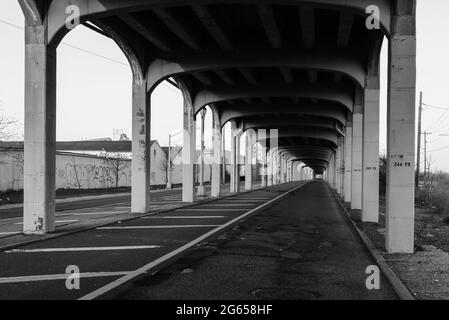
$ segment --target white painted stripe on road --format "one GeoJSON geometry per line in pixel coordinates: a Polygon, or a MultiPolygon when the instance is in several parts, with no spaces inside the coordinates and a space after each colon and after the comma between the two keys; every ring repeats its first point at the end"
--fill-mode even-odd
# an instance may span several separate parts
{"type": "MultiPolygon", "coordinates": [[[[56,223],[66,223],[79,222],[79,220],[60,220],[58,221],[58,220],[54,222],[56,223]]],[[[15,223],[15,225],[23,225],[23,222],[18,222],[20,223],[15,223]]]]}
{"type": "MultiPolygon", "coordinates": [[[[0,277],[0,284],[30,282],[43,281],[62,280],[66,280],[69,276],[73,276],[73,274],[54,274],[52,275],[38,275],[32,276],[10,277],[0,277]]],[[[108,277],[121,276],[125,275],[129,273],[129,271],[125,272],[100,272],[80,273],[79,276],[81,278],[87,278],[108,277]]]]}
{"type": "Polygon", "coordinates": [[[217,227],[221,225],[162,225],[160,226],[133,226],[113,227],[101,227],[96,229],[101,230],[123,230],[142,229],[161,229],[182,228],[204,228],[217,227]]]}
{"type": "Polygon", "coordinates": [[[5,251],[5,253],[34,253],[57,252],[66,252],[95,251],[106,251],[129,250],[133,250],[152,249],[159,248],[162,246],[152,245],[146,245],[142,246],[126,246],[104,247],[84,247],[62,248],[49,248],[27,249],[14,249],[9,251],[5,251]]]}
{"type": "Polygon", "coordinates": [[[213,219],[220,218],[224,218],[227,216],[165,216],[161,217],[155,216],[152,216],[148,217],[142,217],[142,219],[213,219]]]}
{"type": "Polygon", "coordinates": [[[119,211],[115,212],[93,212],[81,213],[65,214],[68,216],[76,216],[93,215],[103,215],[118,214],[122,214],[129,213],[129,211],[119,211]]]}
{"type": "Polygon", "coordinates": [[[20,234],[20,232],[0,232],[0,236],[5,235],[11,235],[20,234]]]}
{"type": "Polygon", "coordinates": [[[209,209],[178,209],[174,211],[179,212],[212,212],[216,211],[221,212],[228,212],[226,211],[232,212],[239,211],[243,211],[248,210],[244,208],[238,209],[233,209],[225,208],[221,209],[211,208],[209,209]]]}
{"type": "Polygon", "coordinates": [[[225,203],[223,204],[205,204],[205,206],[217,207],[222,206],[228,206],[232,207],[239,206],[251,206],[258,205],[255,203],[225,203]]]}
{"type": "Polygon", "coordinates": [[[267,202],[224,224],[208,232],[188,243],[141,267],[114,281],[81,297],[79,300],[92,300],[102,295],[127,282],[154,268],[160,264],[166,261],[191,248],[206,239],[246,217],[258,211],[283,198],[289,194],[309,184],[311,182],[307,182],[290,190],[267,202]]]}

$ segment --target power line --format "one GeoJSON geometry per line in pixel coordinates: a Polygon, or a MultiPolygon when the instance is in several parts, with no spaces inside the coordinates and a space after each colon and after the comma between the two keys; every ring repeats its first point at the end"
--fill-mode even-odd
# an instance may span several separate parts
{"type": "Polygon", "coordinates": [[[443,147],[441,148],[428,151],[429,152],[435,152],[449,149],[449,146],[445,146],[447,147],[443,147]]]}
{"type": "Polygon", "coordinates": [[[428,107],[441,110],[445,110],[445,111],[449,110],[449,107],[436,106],[427,104],[425,103],[422,104],[428,107]]]}
{"type": "MultiPolygon", "coordinates": [[[[123,66],[129,67],[129,64],[123,62],[91,51],[84,49],[66,42],[61,42],[61,44],[79,51],[101,58],[114,63],[119,64],[123,66]]],[[[0,22],[15,28],[23,31],[25,29],[23,28],[10,22],[0,19],[0,22]]],[[[167,87],[174,92],[178,94],[179,92],[173,88],[174,85],[169,81],[165,81],[161,83],[163,84],[167,87]]]]}

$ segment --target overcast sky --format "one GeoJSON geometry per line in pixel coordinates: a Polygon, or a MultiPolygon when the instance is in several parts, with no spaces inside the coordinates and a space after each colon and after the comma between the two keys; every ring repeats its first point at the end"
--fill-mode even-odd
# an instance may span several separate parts
{"type": "MultiPolygon", "coordinates": [[[[113,137],[113,129],[121,129],[130,136],[131,132],[131,72],[125,57],[114,42],[80,25],[67,35],[58,49],[57,131],[57,140],[74,140],[113,137]]],[[[432,163],[435,168],[449,172],[449,110],[449,102],[447,74],[449,70],[449,25],[446,20],[449,10],[449,0],[418,0],[417,16],[418,62],[417,99],[421,90],[424,92],[424,103],[438,108],[426,107],[423,116],[423,130],[428,130],[433,133],[429,138],[428,150],[432,151],[432,163]]],[[[0,114],[9,119],[17,119],[20,123],[15,130],[16,138],[22,138],[24,111],[23,103],[24,91],[24,36],[23,31],[24,17],[16,0],[0,0],[0,38],[2,42],[0,53],[0,114]]],[[[161,145],[168,145],[168,135],[182,129],[182,96],[178,90],[165,83],[158,87],[152,97],[152,139],[158,140],[161,145]]],[[[382,52],[381,115],[381,134],[380,149],[383,154],[386,149],[386,57],[387,47],[385,44],[382,52]]],[[[206,136],[210,136],[211,118],[209,113],[206,120],[207,126],[206,136]]],[[[174,139],[174,143],[181,143],[181,134],[174,139]]]]}

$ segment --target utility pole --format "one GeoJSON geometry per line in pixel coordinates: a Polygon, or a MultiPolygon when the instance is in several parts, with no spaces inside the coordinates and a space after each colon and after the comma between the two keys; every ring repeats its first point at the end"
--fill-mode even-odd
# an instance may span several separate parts
{"type": "Polygon", "coordinates": [[[423,101],[422,99],[423,95],[421,91],[420,93],[420,100],[418,122],[418,131],[417,138],[418,136],[417,151],[417,160],[415,176],[415,188],[418,189],[419,187],[420,165],[421,165],[421,138],[422,132],[421,134],[422,112],[423,101]]]}
{"type": "Polygon", "coordinates": [[[426,186],[427,178],[427,141],[427,136],[433,134],[425,131],[423,134],[424,136],[424,174],[425,184],[426,186]]]}

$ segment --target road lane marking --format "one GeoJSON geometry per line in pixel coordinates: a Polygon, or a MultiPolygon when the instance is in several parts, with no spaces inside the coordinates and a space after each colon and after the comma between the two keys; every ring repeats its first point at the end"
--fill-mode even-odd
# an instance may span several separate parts
{"type": "Polygon", "coordinates": [[[20,232],[0,232],[0,236],[7,235],[11,235],[20,234],[20,232]]]}
{"type": "MultiPolygon", "coordinates": [[[[60,220],[58,221],[58,220],[54,222],[56,223],[66,223],[79,222],[79,220],[60,220]]],[[[23,222],[18,222],[20,223],[15,223],[15,225],[23,225],[23,222]]]]}
{"type": "Polygon", "coordinates": [[[181,228],[204,228],[217,227],[222,225],[163,225],[161,226],[133,226],[113,227],[101,227],[96,229],[99,230],[114,230],[139,229],[160,229],[181,228]]]}
{"type": "Polygon", "coordinates": [[[168,216],[160,217],[156,216],[153,216],[149,217],[142,217],[142,219],[213,219],[222,218],[226,218],[226,216],[168,216]]]}
{"type": "Polygon", "coordinates": [[[76,216],[93,215],[103,215],[118,214],[122,214],[129,213],[129,211],[118,211],[114,212],[96,212],[80,213],[66,214],[66,216],[76,216]]]}
{"type": "Polygon", "coordinates": [[[230,207],[239,206],[253,206],[258,204],[252,203],[225,203],[223,204],[206,204],[205,206],[215,207],[224,206],[232,206],[230,207]]]}
{"type": "Polygon", "coordinates": [[[281,199],[303,187],[310,183],[309,181],[298,186],[259,206],[214,229],[209,231],[197,238],[186,244],[135,270],[122,277],[79,298],[79,300],[92,300],[104,294],[129,281],[154,268],[164,262],[173,258],[198,244],[224,229],[234,224],[257,211],[262,210],[271,204],[281,199]]]}
{"type": "Polygon", "coordinates": [[[4,252],[7,253],[32,253],[65,252],[69,252],[92,251],[108,251],[129,250],[133,250],[152,249],[159,248],[162,246],[152,245],[144,245],[142,246],[126,246],[104,247],[84,247],[62,248],[49,248],[27,249],[14,249],[4,252]]]}
{"type": "MultiPolygon", "coordinates": [[[[0,277],[0,284],[16,283],[31,282],[43,281],[62,280],[66,280],[70,274],[54,274],[50,275],[39,275],[31,276],[9,277],[0,277]]],[[[123,276],[129,273],[129,271],[124,272],[96,272],[80,273],[79,276],[81,278],[89,278],[106,277],[123,276]]]]}
{"type": "Polygon", "coordinates": [[[235,209],[224,208],[222,209],[211,208],[209,209],[178,209],[174,211],[179,212],[209,212],[213,211],[224,212],[228,211],[230,212],[239,211],[243,211],[247,210],[247,208],[235,209]]]}

